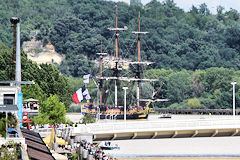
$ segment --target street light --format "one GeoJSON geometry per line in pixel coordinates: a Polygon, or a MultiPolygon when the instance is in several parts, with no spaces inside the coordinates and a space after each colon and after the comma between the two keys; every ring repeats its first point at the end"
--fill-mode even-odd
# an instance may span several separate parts
{"type": "Polygon", "coordinates": [[[129,88],[127,87],[123,87],[124,91],[124,120],[126,123],[126,90],[129,88]]]}
{"type": "Polygon", "coordinates": [[[235,116],[235,86],[236,82],[232,82],[231,84],[233,85],[233,116],[235,116]]]}

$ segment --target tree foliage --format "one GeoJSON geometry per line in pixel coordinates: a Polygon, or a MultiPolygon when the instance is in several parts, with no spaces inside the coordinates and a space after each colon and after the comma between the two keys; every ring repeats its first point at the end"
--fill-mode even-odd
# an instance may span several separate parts
{"type": "Polygon", "coordinates": [[[189,99],[188,102],[188,108],[191,109],[199,109],[201,106],[200,101],[196,98],[191,98],[193,99],[189,99]]]}
{"type": "Polygon", "coordinates": [[[63,123],[67,120],[65,119],[66,109],[63,103],[59,101],[59,99],[57,95],[50,95],[50,96],[47,100],[42,102],[40,109],[39,117],[37,117],[34,119],[36,123],[41,124],[45,124],[49,123],[50,124],[59,123],[63,123]]]}
{"type": "MultiPolygon", "coordinates": [[[[36,63],[35,63],[28,59],[26,54],[23,52],[21,52],[21,61],[22,67],[21,65],[22,70],[21,74],[23,82],[24,81],[33,81],[37,84],[33,85],[22,85],[22,92],[25,100],[26,99],[31,98],[35,98],[40,100],[44,100],[52,94],[56,94],[65,105],[68,108],[71,103],[71,96],[73,91],[71,89],[66,78],[62,75],[60,73],[58,69],[54,66],[50,64],[41,64],[40,68],[36,63]]],[[[4,45],[0,45],[0,58],[1,56],[0,62],[1,60],[0,67],[0,79],[1,81],[5,81],[14,80],[15,78],[15,66],[12,62],[12,58],[13,54],[11,49],[4,45]]]]}

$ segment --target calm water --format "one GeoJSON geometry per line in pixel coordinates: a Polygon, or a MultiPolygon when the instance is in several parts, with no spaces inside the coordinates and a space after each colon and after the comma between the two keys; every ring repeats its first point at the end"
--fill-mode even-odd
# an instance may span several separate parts
{"type": "MultiPolygon", "coordinates": [[[[130,156],[132,157],[123,158],[121,159],[144,160],[158,159],[163,160],[192,160],[190,159],[197,160],[225,160],[240,159],[240,137],[215,137],[207,138],[209,137],[204,137],[200,138],[187,138],[165,139],[159,139],[137,140],[127,140],[115,141],[111,142],[119,145],[121,149],[117,151],[105,151],[115,157],[124,156],[130,156]],[[152,156],[156,155],[158,157],[137,157],[133,158],[134,154],[135,156],[148,155],[152,156]],[[191,156],[191,155],[199,157],[177,157],[180,156],[191,156]],[[164,158],[159,156],[164,155],[164,158]],[[219,156],[224,155],[224,158],[219,156]],[[236,157],[230,157],[232,156],[238,156],[236,157]]],[[[206,115],[172,115],[172,119],[214,119],[231,118],[232,116],[219,116],[210,115],[212,116],[206,115]]],[[[159,115],[150,115],[146,121],[163,121],[166,119],[158,119],[159,115]]],[[[135,121],[140,121],[138,120],[132,120],[135,121]]]]}

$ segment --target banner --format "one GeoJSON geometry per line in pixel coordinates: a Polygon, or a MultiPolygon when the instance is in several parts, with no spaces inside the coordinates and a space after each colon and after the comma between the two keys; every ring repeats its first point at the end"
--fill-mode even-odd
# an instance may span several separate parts
{"type": "MultiPolygon", "coordinates": [[[[23,94],[22,93],[18,93],[17,98],[17,102],[18,110],[17,114],[19,118],[19,121],[22,121],[23,112],[22,108],[23,106],[23,94]]],[[[20,128],[22,128],[22,123],[20,123],[20,128]]]]}

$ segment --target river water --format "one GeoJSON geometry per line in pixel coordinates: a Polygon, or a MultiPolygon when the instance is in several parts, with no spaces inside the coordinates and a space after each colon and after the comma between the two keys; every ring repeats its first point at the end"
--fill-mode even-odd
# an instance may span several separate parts
{"type": "MultiPolygon", "coordinates": [[[[118,144],[121,150],[115,150],[105,151],[106,153],[118,158],[119,159],[145,160],[149,159],[174,160],[181,160],[185,159],[188,160],[192,159],[197,160],[203,159],[204,160],[225,160],[240,159],[240,136],[234,137],[208,137],[194,138],[158,139],[129,140],[124,140],[112,141],[112,144],[118,144]]],[[[229,118],[232,116],[198,115],[172,115],[172,119],[216,119],[229,118]]],[[[164,121],[164,119],[158,119],[159,115],[150,115],[146,121],[156,121],[154,120],[164,121]]],[[[112,121],[101,120],[100,123],[107,123],[112,121]]],[[[138,119],[133,121],[139,121],[138,119]]]]}

